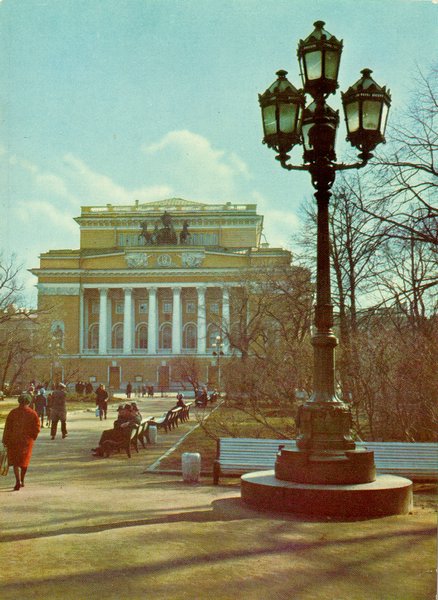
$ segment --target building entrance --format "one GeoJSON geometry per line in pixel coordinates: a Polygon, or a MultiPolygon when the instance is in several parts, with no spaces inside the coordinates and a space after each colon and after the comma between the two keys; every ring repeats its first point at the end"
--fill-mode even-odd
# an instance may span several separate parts
{"type": "Polygon", "coordinates": [[[110,389],[115,390],[119,390],[120,388],[121,381],[120,374],[120,368],[121,367],[118,366],[114,367],[110,367],[109,370],[109,385],[110,389]]]}

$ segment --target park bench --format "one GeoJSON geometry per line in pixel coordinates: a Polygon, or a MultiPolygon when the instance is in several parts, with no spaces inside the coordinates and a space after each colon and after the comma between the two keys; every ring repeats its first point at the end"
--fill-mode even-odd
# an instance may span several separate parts
{"type": "Polygon", "coordinates": [[[149,427],[151,423],[154,423],[154,416],[149,416],[149,417],[142,419],[138,429],[137,434],[132,442],[138,447],[138,442],[140,442],[143,448],[146,448],[145,441],[146,438],[147,443],[150,443],[149,434],[149,427]]]}
{"type": "Polygon", "coordinates": [[[179,422],[184,422],[189,421],[190,417],[190,408],[192,404],[192,402],[188,402],[184,407],[181,407],[182,409],[179,414],[178,417],[179,422]]]}
{"type": "Polygon", "coordinates": [[[111,440],[105,440],[102,444],[102,450],[105,457],[109,457],[114,451],[120,452],[121,448],[125,450],[129,458],[131,458],[131,447],[135,447],[134,448],[138,454],[138,446],[136,442],[136,438],[138,434],[139,425],[135,424],[130,427],[126,427],[125,429],[123,438],[119,441],[111,440]]]}
{"type": "Polygon", "coordinates": [[[179,415],[183,407],[179,407],[177,408],[173,408],[163,414],[163,417],[155,418],[154,423],[159,430],[161,428],[165,430],[166,433],[171,430],[178,426],[178,421],[179,415]]]}
{"type": "MultiPolygon", "coordinates": [[[[416,481],[430,481],[438,479],[438,444],[434,443],[375,442],[356,442],[356,447],[374,451],[374,455],[377,474],[391,474],[403,476],[416,481]]],[[[213,469],[213,483],[218,485],[220,476],[226,474],[232,476],[260,470],[270,470],[274,468],[277,453],[280,445],[287,449],[296,449],[295,440],[247,438],[220,438],[217,442],[217,454],[213,469]]]]}

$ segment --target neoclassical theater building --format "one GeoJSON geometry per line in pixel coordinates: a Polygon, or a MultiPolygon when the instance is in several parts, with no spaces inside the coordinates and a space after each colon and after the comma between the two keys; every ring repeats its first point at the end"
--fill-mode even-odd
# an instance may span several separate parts
{"type": "Polygon", "coordinates": [[[242,272],[263,267],[290,264],[290,252],[262,243],[263,216],[259,215],[254,204],[207,204],[174,198],[162,201],[119,206],[84,206],[76,220],[80,229],[80,249],[52,250],[40,256],[40,267],[30,270],[38,279],[38,308],[49,315],[51,332],[58,348],[40,359],[57,368],[59,377],[67,377],[67,371],[76,372],[78,379],[106,384],[117,391],[131,382],[133,386],[152,385],[157,389],[173,389],[181,385],[175,366],[177,359],[198,360],[202,383],[217,384],[217,357],[214,352],[220,349],[224,362],[234,351],[227,335],[233,320],[233,297],[242,286],[242,272]]]}

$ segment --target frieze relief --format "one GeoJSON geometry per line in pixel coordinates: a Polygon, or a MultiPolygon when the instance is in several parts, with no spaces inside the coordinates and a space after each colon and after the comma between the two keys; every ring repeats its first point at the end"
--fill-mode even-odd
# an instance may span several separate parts
{"type": "Polygon", "coordinates": [[[194,268],[199,267],[202,263],[204,259],[204,254],[199,252],[186,252],[186,253],[181,254],[182,267],[187,268],[194,268]]]}
{"type": "Polygon", "coordinates": [[[75,296],[79,295],[80,290],[79,285],[73,286],[60,286],[38,283],[38,291],[40,295],[53,296],[75,296]]]}
{"type": "Polygon", "coordinates": [[[149,266],[148,262],[151,255],[140,253],[132,253],[126,255],[126,260],[128,267],[138,268],[141,267],[145,267],[149,266]]]}

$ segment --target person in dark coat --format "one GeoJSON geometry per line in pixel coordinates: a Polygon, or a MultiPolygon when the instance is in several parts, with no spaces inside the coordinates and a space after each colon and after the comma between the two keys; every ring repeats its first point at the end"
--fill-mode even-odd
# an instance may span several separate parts
{"type": "Polygon", "coordinates": [[[44,388],[40,388],[38,392],[34,399],[34,408],[40,419],[41,423],[41,428],[45,427],[44,426],[44,417],[46,412],[47,404],[47,399],[44,392],[44,388]]]}
{"type": "Polygon", "coordinates": [[[118,417],[114,423],[114,429],[103,431],[99,443],[98,447],[92,449],[93,456],[103,456],[104,452],[103,447],[104,443],[109,441],[116,442],[121,442],[129,435],[132,428],[140,424],[142,419],[141,415],[138,410],[134,411],[131,405],[127,404],[118,406],[118,417]]]}
{"type": "Polygon", "coordinates": [[[132,385],[129,381],[126,388],[126,395],[128,399],[131,397],[132,389],[132,385]]]}
{"type": "Polygon", "coordinates": [[[17,491],[24,486],[24,480],[30,461],[34,442],[38,436],[40,429],[40,421],[36,412],[30,408],[31,399],[28,394],[21,394],[18,399],[19,406],[11,411],[8,415],[6,421],[2,440],[7,449],[8,459],[9,464],[13,467],[16,482],[14,490],[17,491]]]}
{"type": "Polygon", "coordinates": [[[66,397],[65,391],[66,387],[63,383],[59,383],[52,395],[51,410],[51,439],[54,440],[57,432],[58,421],[61,421],[61,431],[63,440],[68,435],[67,431],[66,422],[67,418],[66,397]]]}
{"type": "Polygon", "coordinates": [[[99,417],[101,421],[103,417],[107,420],[108,397],[108,393],[105,388],[104,384],[100,384],[96,390],[95,394],[96,396],[96,405],[99,410],[99,417]]]}

